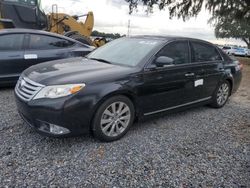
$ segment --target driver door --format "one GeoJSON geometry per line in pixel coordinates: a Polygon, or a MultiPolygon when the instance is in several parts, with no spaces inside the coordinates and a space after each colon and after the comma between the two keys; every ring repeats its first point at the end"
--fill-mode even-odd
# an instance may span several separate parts
{"type": "Polygon", "coordinates": [[[156,55],[154,59],[161,56],[165,56],[173,59],[173,64],[161,67],[157,67],[154,61],[146,67],[143,77],[144,81],[144,85],[141,91],[141,100],[143,107],[143,111],[144,115],[148,115],[163,111],[174,109],[183,105],[193,100],[198,97],[193,89],[194,81],[194,75],[192,67],[190,61],[190,53],[188,41],[184,40],[179,41],[175,41],[168,44],[159,51],[156,55]]]}

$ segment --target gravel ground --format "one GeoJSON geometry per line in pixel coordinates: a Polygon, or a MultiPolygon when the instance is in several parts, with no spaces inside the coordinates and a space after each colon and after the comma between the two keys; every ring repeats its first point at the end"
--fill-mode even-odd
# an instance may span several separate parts
{"type": "MultiPolygon", "coordinates": [[[[246,75],[243,80],[243,85],[223,109],[214,109],[207,107],[201,107],[135,124],[124,138],[112,143],[102,143],[95,140],[90,136],[62,139],[57,139],[42,137],[24,124],[17,113],[14,101],[12,89],[0,89],[0,187],[36,187],[47,186],[56,187],[60,186],[67,187],[159,187],[250,187],[250,95],[249,80],[246,75]]],[[[250,66],[245,65],[245,74],[250,75],[250,66]]]]}

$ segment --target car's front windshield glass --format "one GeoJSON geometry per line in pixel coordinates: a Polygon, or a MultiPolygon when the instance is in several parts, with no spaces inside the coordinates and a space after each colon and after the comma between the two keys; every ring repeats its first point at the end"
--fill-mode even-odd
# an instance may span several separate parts
{"type": "Polygon", "coordinates": [[[139,64],[148,53],[161,43],[161,41],[160,40],[137,38],[122,38],[113,41],[97,49],[88,55],[87,58],[99,60],[101,60],[104,62],[108,62],[112,64],[116,64],[128,66],[135,66],[139,64]]]}

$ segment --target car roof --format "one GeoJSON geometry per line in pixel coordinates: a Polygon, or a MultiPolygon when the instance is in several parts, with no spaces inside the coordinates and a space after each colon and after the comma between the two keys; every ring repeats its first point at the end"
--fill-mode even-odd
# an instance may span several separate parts
{"type": "Polygon", "coordinates": [[[38,34],[49,35],[49,36],[62,38],[73,41],[79,43],[80,43],[80,42],[74,39],[58,34],[54,33],[41,30],[30,29],[14,28],[12,29],[4,29],[0,30],[0,35],[3,34],[19,34],[23,33],[38,34]]]}
{"type": "Polygon", "coordinates": [[[168,42],[166,41],[179,40],[190,40],[197,41],[210,44],[210,45],[214,45],[215,47],[215,45],[207,41],[199,39],[186,37],[179,36],[169,35],[136,35],[134,36],[129,37],[132,38],[137,38],[144,39],[148,39],[159,40],[164,41],[168,42]]]}

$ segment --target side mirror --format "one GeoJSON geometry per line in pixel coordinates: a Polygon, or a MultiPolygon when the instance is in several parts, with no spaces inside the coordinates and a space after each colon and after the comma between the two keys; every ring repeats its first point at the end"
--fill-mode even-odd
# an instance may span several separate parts
{"type": "Polygon", "coordinates": [[[173,59],[166,56],[161,56],[159,57],[155,60],[155,62],[156,66],[160,67],[164,67],[166,65],[173,65],[174,60],[173,59]]]}

